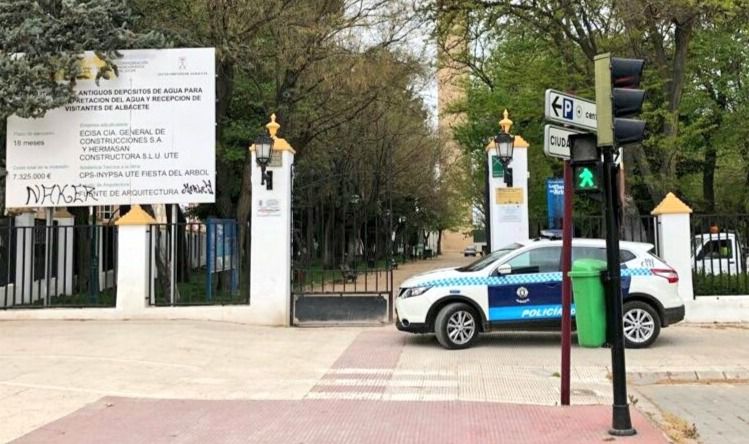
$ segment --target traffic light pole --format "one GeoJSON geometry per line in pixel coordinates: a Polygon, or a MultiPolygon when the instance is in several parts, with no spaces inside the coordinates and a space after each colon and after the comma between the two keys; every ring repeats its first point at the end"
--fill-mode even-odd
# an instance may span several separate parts
{"type": "Polygon", "coordinates": [[[619,203],[617,187],[616,166],[613,160],[614,146],[602,147],[603,157],[606,236],[607,270],[604,275],[605,291],[607,299],[610,303],[610,318],[613,340],[611,350],[613,390],[612,428],[608,431],[612,436],[630,436],[636,434],[636,430],[632,426],[627,396],[623,322],[623,299],[621,289],[620,255],[619,240],[619,203]]]}

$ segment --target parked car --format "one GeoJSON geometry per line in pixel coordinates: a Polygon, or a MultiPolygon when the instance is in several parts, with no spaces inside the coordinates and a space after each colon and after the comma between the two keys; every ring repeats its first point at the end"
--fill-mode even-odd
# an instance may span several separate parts
{"type": "Polygon", "coordinates": [[[735,275],[745,272],[749,269],[747,261],[749,253],[743,245],[740,237],[737,233],[730,231],[715,233],[703,233],[694,236],[692,248],[692,267],[697,271],[706,274],[718,275],[723,274],[735,275]]]}
{"type": "MultiPolygon", "coordinates": [[[[435,333],[440,344],[449,349],[459,349],[471,346],[481,332],[507,329],[516,330],[559,329],[561,321],[561,241],[541,239],[512,244],[463,267],[438,270],[411,277],[402,284],[396,303],[396,325],[399,330],[415,333],[435,333]]],[[[658,338],[661,328],[683,320],[685,312],[683,303],[678,294],[678,275],[670,266],[653,254],[653,245],[645,243],[620,242],[622,269],[630,269],[631,276],[629,290],[624,300],[624,330],[626,346],[632,348],[648,347],[658,338]]],[[[572,259],[590,258],[605,259],[605,241],[594,239],[574,239],[572,247],[572,259]]]]}
{"type": "Polygon", "coordinates": [[[472,245],[473,246],[469,246],[465,247],[464,252],[464,257],[468,257],[470,256],[474,257],[477,256],[477,251],[476,247],[472,245]]]}

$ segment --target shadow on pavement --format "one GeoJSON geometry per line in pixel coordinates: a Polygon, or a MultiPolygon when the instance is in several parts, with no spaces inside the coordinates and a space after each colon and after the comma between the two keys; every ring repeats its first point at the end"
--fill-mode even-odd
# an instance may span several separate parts
{"type": "MultiPolygon", "coordinates": [[[[530,347],[538,347],[561,346],[561,335],[557,332],[534,332],[509,331],[505,332],[482,333],[472,348],[491,347],[515,347],[519,346],[530,347]]],[[[627,349],[627,352],[644,353],[655,350],[666,350],[671,348],[691,345],[690,338],[681,336],[676,332],[663,331],[657,341],[647,349],[627,349]]],[[[432,347],[441,348],[436,339],[434,334],[410,334],[397,332],[405,337],[406,345],[420,347],[432,347]]],[[[572,348],[578,348],[575,332],[572,336],[572,348]]]]}

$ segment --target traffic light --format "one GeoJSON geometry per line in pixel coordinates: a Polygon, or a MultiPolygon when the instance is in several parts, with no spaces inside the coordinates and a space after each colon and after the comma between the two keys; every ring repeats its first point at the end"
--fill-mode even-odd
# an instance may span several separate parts
{"type": "Polygon", "coordinates": [[[634,117],[641,113],[645,92],[639,88],[644,66],[644,60],[612,57],[607,53],[595,56],[595,79],[598,146],[612,146],[617,147],[642,141],[645,136],[645,122],[634,117]]]}
{"type": "Polygon", "coordinates": [[[590,191],[596,192],[600,191],[600,170],[597,165],[581,165],[573,167],[573,176],[575,181],[574,186],[574,190],[583,192],[590,191]]]}
{"type": "Polygon", "coordinates": [[[574,190],[581,192],[599,192],[603,189],[601,185],[602,169],[601,154],[596,142],[597,140],[596,135],[588,133],[582,133],[580,134],[573,134],[569,136],[568,144],[570,148],[571,157],[570,162],[573,170],[574,190]]]}

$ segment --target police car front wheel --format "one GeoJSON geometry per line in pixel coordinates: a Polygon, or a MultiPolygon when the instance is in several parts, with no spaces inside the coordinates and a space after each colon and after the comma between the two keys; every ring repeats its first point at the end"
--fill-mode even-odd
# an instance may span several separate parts
{"type": "Polygon", "coordinates": [[[451,303],[442,308],[435,319],[435,331],[437,339],[442,346],[449,349],[461,349],[470,347],[475,341],[479,332],[478,317],[473,309],[465,303],[451,303]]]}

